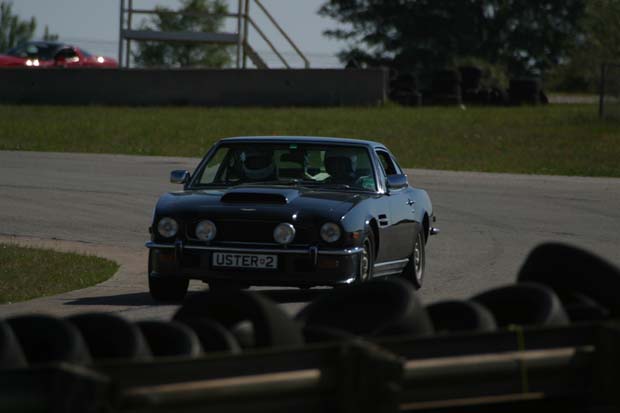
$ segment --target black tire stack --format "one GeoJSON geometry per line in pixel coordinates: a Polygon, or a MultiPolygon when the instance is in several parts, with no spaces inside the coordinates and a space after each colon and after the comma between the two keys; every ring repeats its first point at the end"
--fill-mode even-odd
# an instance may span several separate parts
{"type": "Polygon", "coordinates": [[[418,83],[417,76],[413,73],[405,73],[397,74],[390,80],[389,99],[404,106],[422,106],[422,95],[418,90],[418,83]]]}
{"type": "Polygon", "coordinates": [[[449,69],[435,71],[433,74],[431,90],[432,92],[432,104],[437,105],[462,105],[461,82],[461,76],[458,70],[449,69]]]}
{"type": "Polygon", "coordinates": [[[545,103],[549,103],[542,89],[542,84],[540,80],[541,79],[528,77],[526,78],[514,78],[510,80],[509,95],[509,100],[511,105],[537,105],[545,103]]]}

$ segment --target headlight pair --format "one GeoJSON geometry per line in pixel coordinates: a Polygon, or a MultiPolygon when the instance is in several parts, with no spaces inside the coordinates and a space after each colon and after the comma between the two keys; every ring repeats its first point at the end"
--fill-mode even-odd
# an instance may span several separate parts
{"type": "MultiPolygon", "coordinates": [[[[273,236],[275,241],[281,244],[289,244],[294,240],[296,231],[294,226],[289,223],[279,223],[273,231],[273,236]]],[[[211,220],[203,220],[198,223],[195,230],[195,234],[197,238],[203,241],[210,241],[215,238],[217,231],[216,225],[211,220]]],[[[341,236],[341,230],[338,224],[329,222],[322,225],[320,231],[320,235],[323,240],[328,243],[332,243],[338,241],[341,236]]],[[[157,228],[160,235],[165,238],[172,238],[178,233],[178,225],[177,221],[169,217],[164,217],[159,222],[157,228]]]]}
{"type": "MultiPolygon", "coordinates": [[[[295,234],[295,227],[289,223],[281,223],[276,226],[273,233],[275,241],[281,244],[289,244],[294,240],[295,234]]],[[[323,224],[320,230],[320,235],[323,240],[328,243],[333,243],[340,239],[341,235],[341,230],[338,224],[329,222],[324,224],[323,224]]]]}
{"type": "MultiPolygon", "coordinates": [[[[196,225],[195,234],[197,238],[203,241],[210,241],[214,239],[217,232],[217,228],[213,222],[209,220],[203,220],[196,225]]],[[[165,238],[170,238],[175,236],[178,231],[178,225],[177,221],[169,217],[164,217],[159,222],[157,228],[160,235],[165,238]]]]}

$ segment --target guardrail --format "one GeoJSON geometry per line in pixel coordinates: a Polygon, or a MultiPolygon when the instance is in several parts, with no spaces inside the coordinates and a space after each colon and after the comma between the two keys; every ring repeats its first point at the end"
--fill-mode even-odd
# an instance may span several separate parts
{"type": "Polygon", "coordinates": [[[620,373],[617,367],[620,356],[620,322],[575,325],[551,328],[518,328],[482,334],[458,334],[412,339],[405,337],[379,340],[373,343],[361,340],[296,348],[254,351],[236,355],[213,355],[197,359],[172,358],[146,362],[96,364],[88,367],[63,365],[0,372],[0,411],[90,411],[127,412],[131,411],[288,412],[332,411],[345,412],[451,411],[458,412],[484,408],[505,412],[555,410],[561,408],[565,411],[614,411],[620,408],[620,373]]]}
{"type": "Polygon", "coordinates": [[[3,84],[0,90],[0,103],[27,104],[110,105],[174,105],[287,107],[294,106],[375,106],[385,103],[387,71],[378,69],[351,70],[331,69],[304,69],[296,70],[274,69],[265,70],[253,69],[241,70],[169,69],[73,69],[69,70],[49,69],[7,69],[0,69],[3,84]]]}

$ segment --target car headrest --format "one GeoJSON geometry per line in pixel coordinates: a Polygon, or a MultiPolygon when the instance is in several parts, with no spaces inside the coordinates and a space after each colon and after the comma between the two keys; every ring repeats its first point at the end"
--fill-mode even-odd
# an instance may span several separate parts
{"type": "Polygon", "coordinates": [[[186,300],[174,316],[174,320],[185,322],[189,320],[205,318],[218,322],[229,331],[233,331],[237,326],[245,322],[249,322],[253,333],[253,346],[257,348],[266,347],[297,346],[304,344],[300,326],[290,319],[277,304],[262,296],[258,292],[235,290],[223,290],[207,291],[193,295],[186,300]]]}
{"type": "Polygon", "coordinates": [[[18,368],[27,366],[26,358],[14,333],[9,324],[5,320],[0,320],[0,370],[18,368]]]}
{"type": "Polygon", "coordinates": [[[151,352],[141,331],[136,325],[125,319],[116,315],[105,313],[87,313],[71,316],[66,319],[77,328],[86,342],[92,356],[96,360],[120,359],[133,360],[143,360],[151,358],[151,352]]]}
{"type": "Polygon", "coordinates": [[[473,297],[472,300],[487,308],[493,315],[498,326],[505,327],[509,325],[550,326],[569,325],[569,319],[558,297],[553,290],[543,285],[534,283],[522,283],[496,288],[482,293],[473,297]]]}
{"type": "Polygon", "coordinates": [[[428,313],[436,332],[444,332],[475,331],[480,332],[497,330],[497,326],[494,318],[490,311],[478,303],[470,301],[453,300],[435,303],[426,307],[428,313]]]}
{"type": "Polygon", "coordinates": [[[330,292],[321,296],[309,304],[297,314],[296,319],[303,322],[307,326],[337,329],[356,335],[367,336],[414,335],[425,335],[433,332],[432,324],[425,310],[420,303],[411,284],[398,278],[388,278],[334,289],[330,292]]]}
{"type": "Polygon", "coordinates": [[[329,175],[335,178],[345,178],[352,177],[355,173],[353,162],[349,157],[345,156],[332,156],[328,157],[326,156],[324,161],[326,170],[329,175]]]}
{"type": "Polygon", "coordinates": [[[191,328],[199,339],[203,352],[207,353],[218,352],[239,353],[241,350],[239,345],[233,334],[220,324],[212,320],[205,318],[191,318],[189,319],[177,319],[177,321],[191,328]]]}
{"type": "Polygon", "coordinates": [[[56,362],[64,362],[78,364],[89,364],[91,360],[87,346],[79,332],[72,324],[62,319],[46,315],[24,315],[10,318],[6,320],[14,333],[29,365],[56,362]]]}
{"type": "Polygon", "coordinates": [[[301,165],[305,165],[307,163],[307,159],[306,155],[304,151],[298,150],[299,151],[288,152],[290,153],[285,153],[280,156],[280,161],[283,162],[290,162],[297,163],[301,165]]]}
{"type": "Polygon", "coordinates": [[[518,282],[535,282],[543,284],[556,291],[561,298],[569,296],[573,293],[579,293],[588,297],[609,311],[610,315],[614,317],[620,316],[620,300],[618,300],[618,291],[620,291],[620,269],[594,254],[579,248],[560,243],[546,243],[538,246],[530,252],[518,274],[518,282]]]}
{"type": "Polygon", "coordinates": [[[194,331],[187,326],[175,322],[153,321],[141,321],[136,323],[145,338],[153,356],[158,357],[176,356],[197,357],[202,353],[202,349],[199,339],[194,331]]]}

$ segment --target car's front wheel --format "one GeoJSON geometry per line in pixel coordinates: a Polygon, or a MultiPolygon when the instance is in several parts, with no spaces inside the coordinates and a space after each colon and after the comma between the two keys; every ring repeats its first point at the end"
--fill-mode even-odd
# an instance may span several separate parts
{"type": "Polygon", "coordinates": [[[371,231],[365,238],[362,244],[363,249],[360,255],[359,274],[358,280],[362,283],[371,279],[374,265],[374,237],[371,231]]]}
{"type": "Polygon", "coordinates": [[[402,273],[403,277],[411,282],[416,289],[420,289],[423,284],[425,272],[425,238],[423,230],[420,230],[416,236],[414,247],[408,263],[402,273]]]}
{"type": "Polygon", "coordinates": [[[149,292],[152,298],[157,301],[164,302],[177,302],[183,300],[187,292],[190,280],[182,278],[162,277],[152,276],[152,264],[153,256],[152,251],[149,252],[148,271],[149,292]]]}

